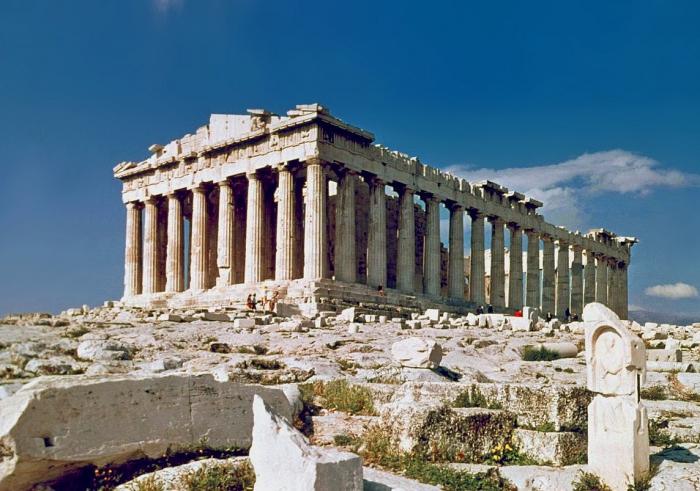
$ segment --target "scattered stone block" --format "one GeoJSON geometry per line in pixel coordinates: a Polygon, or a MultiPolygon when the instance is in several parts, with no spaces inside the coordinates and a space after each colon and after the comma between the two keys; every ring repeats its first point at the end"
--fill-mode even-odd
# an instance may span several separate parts
{"type": "Polygon", "coordinates": [[[77,348],[77,357],[83,360],[98,361],[131,360],[131,350],[126,346],[114,340],[107,340],[91,339],[80,342],[77,348]]]}
{"type": "Polygon", "coordinates": [[[647,361],[662,362],[682,362],[682,352],[677,349],[673,350],[665,349],[646,349],[647,357],[647,361]]]}
{"type": "Polygon", "coordinates": [[[585,433],[563,432],[546,432],[517,428],[513,432],[513,441],[520,452],[540,462],[549,462],[554,465],[560,466],[580,463],[585,458],[587,450],[587,439],[585,433]]]}
{"type": "Polygon", "coordinates": [[[340,315],[337,316],[338,320],[348,322],[355,322],[357,313],[356,314],[356,309],[355,307],[351,307],[341,311],[340,315]]]}
{"type": "Polygon", "coordinates": [[[439,309],[427,309],[424,314],[427,319],[432,321],[434,322],[438,322],[440,317],[440,313],[439,309]]]}
{"type": "Polygon", "coordinates": [[[253,403],[254,424],[253,429],[253,443],[250,450],[250,460],[254,468],[256,476],[255,491],[268,491],[280,488],[280,483],[285,483],[284,489],[290,491],[317,491],[328,490],[363,491],[362,460],[358,455],[347,452],[311,446],[304,436],[285,419],[274,413],[265,403],[262,398],[255,395],[253,403]]]}
{"type": "Polygon", "coordinates": [[[534,323],[531,319],[524,317],[520,317],[508,316],[507,318],[512,330],[514,331],[531,332],[534,328],[534,323]]]}
{"type": "Polygon", "coordinates": [[[233,325],[234,328],[254,328],[255,326],[255,320],[251,318],[238,318],[234,320],[233,325]]]}
{"type": "Polygon", "coordinates": [[[254,394],[259,394],[280,414],[292,421],[292,410],[283,391],[278,388],[215,381],[212,375],[173,374],[164,376],[130,377],[114,376],[98,378],[79,375],[68,377],[52,377],[36,379],[23,387],[12,396],[0,401],[0,439],[7,450],[0,467],[0,489],[24,491],[39,483],[48,482],[89,465],[101,466],[107,464],[115,466],[136,458],[159,458],[167,451],[196,447],[204,439],[211,448],[237,447],[244,449],[250,447],[253,424],[251,407],[254,394]]]}
{"type": "Polygon", "coordinates": [[[222,342],[211,342],[209,346],[209,351],[215,353],[226,354],[231,353],[231,348],[229,344],[222,342]]]}
{"type": "Polygon", "coordinates": [[[160,314],[157,318],[158,321],[171,322],[182,322],[183,320],[182,316],[176,314],[168,313],[162,313],[164,314],[160,314]]]}
{"type": "Polygon", "coordinates": [[[364,491],[440,491],[441,488],[434,486],[421,483],[407,478],[369,467],[364,467],[363,470],[364,491]]]}
{"type": "Polygon", "coordinates": [[[391,348],[392,358],[402,366],[416,368],[428,368],[430,369],[438,367],[442,358],[442,350],[440,345],[433,340],[415,337],[411,337],[394,343],[391,348]]]}

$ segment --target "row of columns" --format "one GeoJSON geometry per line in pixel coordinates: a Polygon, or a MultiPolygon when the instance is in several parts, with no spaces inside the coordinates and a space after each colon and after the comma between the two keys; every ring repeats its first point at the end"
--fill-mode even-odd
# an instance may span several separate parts
{"type": "MultiPolygon", "coordinates": [[[[487,216],[474,209],[466,210],[458,203],[446,202],[449,213],[448,297],[455,300],[464,301],[464,213],[471,217],[471,244],[469,300],[477,304],[486,304],[484,243],[486,218],[491,223],[491,291],[489,302],[496,308],[520,309],[523,305],[538,306],[545,312],[562,315],[567,308],[580,313],[584,304],[594,300],[609,304],[608,288],[619,313],[626,315],[626,267],[603,257],[594,257],[587,250],[587,260],[584,268],[581,247],[573,247],[573,262],[569,271],[569,245],[560,240],[557,245],[557,264],[555,269],[555,243],[551,238],[494,216],[487,216]],[[510,232],[508,299],[505,288],[505,227],[510,232]],[[527,276],[523,279],[522,234],[527,234],[527,276]],[[540,240],[542,240],[542,276],[540,280],[540,240]]],[[[245,218],[245,254],[243,280],[248,285],[264,280],[269,253],[274,253],[274,280],[327,278],[329,274],[327,210],[328,202],[328,177],[325,163],[313,160],[306,163],[306,184],[303,221],[303,273],[300,269],[297,251],[302,242],[297,188],[293,170],[287,163],[277,166],[276,223],[266,230],[266,188],[258,172],[248,172],[245,218]],[[269,243],[265,236],[269,229],[276,235],[274,252],[266,249],[269,243]]],[[[167,233],[159,230],[159,210],[156,197],[150,197],[143,203],[127,203],[127,228],[125,279],[125,296],[165,292],[180,292],[185,289],[184,222],[181,194],[174,192],[167,196],[167,233]],[[160,248],[165,250],[165,274],[161,275],[160,248]],[[143,228],[141,222],[141,207],[145,207],[143,228]]],[[[352,283],[357,281],[356,223],[355,189],[359,174],[347,169],[339,169],[336,213],[334,274],[337,280],[352,283]]],[[[385,182],[375,176],[363,175],[369,187],[369,213],[367,253],[367,285],[375,288],[387,285],[387,224],[385,182]]],[[[201,184],[192,187],[191,235],[189,257],[190,290],[203,290],[210,287],[210,256],[207,187],[201,184]]],[[[398,249],[396,286],[402,293],[415,293],[416,243],[414,190],[407,186],[393,184],[399,199],[398,249]]],[[[235,234],[234,190],[229,180],[218,181],[218,220],[215,261],[220,285],[234,285],[235,251],[242,241],[235,234]]],[[[423,294],[439,297],[441,291],[440,200],[430,194],[422,194],[426,216],[423,250],[423,294]]]]}

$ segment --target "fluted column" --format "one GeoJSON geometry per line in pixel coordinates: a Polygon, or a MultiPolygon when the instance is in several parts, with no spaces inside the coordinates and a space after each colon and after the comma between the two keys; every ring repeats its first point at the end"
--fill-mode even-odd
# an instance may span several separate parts
{"type": "Polygon", "coordinates": [[[470,210],[469,214],[471,219],[471,240],[470,263],[470,274],[469,283],[470,301],[478,305],[483,305],[485,302],[485,269],[484,246],[484,215],[475,210],[470,210]]]}
{"type": "Polygon", "coordinates": [[[413,293],[415,288],[415,265],[416,261],[415,224],[415,216],[414,197],[413,190],[406,187],[399,188],[399,208],[398,243],[397,274],[397,288],[404,293],[413,293]]]}
{"type": "Polygon", "coordinates": [[[560,240],[558,244],[558,256],[556,274],[556,315],[561,319],[563,319],[567,308],[569,308],[570,302],[569,254],[569,244],[560,240]]]}
{"type": "Polygon", "coordinates": [[[543,278],[542,283],[542,311],[545,316],[548,313],[555,315],[555,269],[554,244],[552,238],[548,236],[543,236],[543,261],[542,274],[543,278]]]}
{"type": "Polygon", "coordinates": [[[607,289],[608,281],[608,273],[607,258],[601,255],[596,255],[596,302],[608,305],[607,289]]]}
{"type": "Polygon", "coordinates": [[[464,300],[464,209],[461,205],[451,204],[450,209],[449,236],[448,288],[449,297],[455,299],[460,300],[464,300]]]}
{"type": "Polygon", "coordinates": [[[386,286],[387,272],[386,239],[386,210],[385,183],[379,179],[371,178],[368,183],[369,185],[369,214],[368,237],[367,266],[367,284],[372,287],[382,286],[386,286]]]}
{"type": "Polygon", "coordinates": [[[184,290],[184,264],[183,260],[184,252],[182,204],[178,195],[174,192],[168,195],[167,241],[166,261],[166,292],[180,292],[184,290]]]}
{"type": "Polygon", "coordinates": [[[424,292],[426,295],[439,296],[440,292],[440,237],[439,200],[433,196],[424,196],[424,200],[426,208],[426,227],[425,234],[423,274],[424,274],[424,292]]]}
{"type": "Polygon", "coordinates": [[[142,290],[142,253],[141,230],[141,217],[140,204],[136,202],[130,202],[126,204],[127,211],[126,218],[125,262],[124,288],[124,296],[128,297],[140,294],[142,290]]]}
{"type": "Polygon", "coordinates": [[[584,306],[595,301],[596,283],[596,274],[595,259],[593,253],[586,249],[586,263],[584,267],[584,291],[583,300],[584,306]]]}
{"type": "Polygon", "coordinates": [[[207,288],[207,255],[207,244],[208,240],[207,233],[207,202],[206,191],[202,184],[200,184],[192,188],[192,211],[190,265],[190,289],[195,290],[202,290],[207,288]]]}
{"type": "Polygon", "coordinates": [[[571,269],[570,273],[571,279],[571,293],[570,308],[572,315],[575,314],[581,315],[583,310],[583,275],[582,252],[582,248],[579,246],[573,246],[573,260],[571,264],[571,269]]]}
{"type": "Polygon", "coordinates": [[[218,183],[219,191],[219,197],[217,237],[217,265],[219,274],[217,283],[221,286],[227,286],[234,283],[234,265],[233,261],[234,253],[234,221],[233,196],[231,184],[228,180],[224,180],[218,183]]]}
{"type": "Polygon", "coordinates": [[[158,274],[158,209],[156,197],[151,196],[145,201],[144,222],[144,239],[143,262],[143,294],[149,294],[157,292],[158,274]]]}
{"type": "Polygon", "coordinates": [[[620,284],[619,282],[620,298],[619,300],[620,304],[620,314],[621,319],[628,319],[629,314],[628,309],[629,300],[628,291],[628,265],[624,263],[620,263],[620,284]]]}
{"type": "Polygon", "coordinates": [[[325,172],[321,160],[310,160],[307,164],[307,180],[304,237],[304,278],[308,280],[327,277],[328,262],[327,253],[327,225],[326,221],[327,185],[325,172]]]}
{"type": "Polygon", "coordinates": [[[499,217],[488,217],[492,226],[491,243],[491,289],[490,304],[494,307],[500,308],[505,307],[505,276],[504,253],[504,221],[499,217]]]}
{"type": "Polygon", "coordinates": [[[528,239],[527,256],[527,268],[526,285],[527,289],[526,298],[526,302],[527,306],[538,308],[540,304],[540,243],[539,234],[533,230],[526,231],[528,239]]]}
{"type": "Polygon", "coordinates": [[[508,307],[515,310],[521,309],[523,305],[523,291],[522,236],[522,230],[520,226],[516,224],[509,224],[510,239],[509,272],[509,284],[508,307]]]}
{"type": "Polygon", "coordinates": [[[617,261],[611,258],[608,264],[608,304],[609,308],[619,315],[617,284],[618,273],[617,268],[617,261]]]}
{"type": "Polygon", "coordinates": [[[335,252],[335,276],[337,280],[352,283],[356,282],[357,271],[356,248],[356,228],[355,197],[356,177],[354,172],[347,170],[341,171],[338,189],[336,207],[335,252]]]}
{"type": "Polygon", "coordinates": [[[284,164],[278,167],[277,210],[275,267],[275,280],[290,280],[294,278],[294,259],[297,229],[299,225],[296,223],[295,202],[294,177],[288,165],[284,164]]]}
{"type": "Polygon", "coordinates": [[[246,225],[246,249],[244,283],[249,284],[256,283],[262,281],[264,269],[264,239],[265,221],[264,194],[263,185],[258,175],[254,171],[247,174],[248,182],[246,225]]]}

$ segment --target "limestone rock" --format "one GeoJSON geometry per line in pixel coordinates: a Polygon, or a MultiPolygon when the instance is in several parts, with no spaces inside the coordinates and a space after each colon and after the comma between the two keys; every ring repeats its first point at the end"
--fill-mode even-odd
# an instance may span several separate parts
{"type": "Polygon", "coordinates": [[[400,341],[394,343],[391,348],[392,358],[403,366],[415,368],[435,368],[439,365],[442,358],[442,350],[440,345],[433,340],[415,337],[411,337],[404,340],[400,341]]]}
{"type": "Polygon", "coordinates": [[[254,396],[253,405],[254,422],[253,433],[253,443],[250,450],[250,459],[256,474],[255,491],[324,491],[328,490],[349,491],[359,491],[363,490],[362,467],[362,458],[351,453],[311,446],[304,436],[286,420],[270,410],[261,397],[254,396]]]}
{"type": "Polygon", "coordinates": [[[236,328],[252,328],[256,325],[254,319],[250,318],[238,318],[233,321],[233,327],[236,328]]]}
{"type": "Polygon", "coordinates": [[[250,409],[254,394],[259,394],[281,414],[291,421],[292,411],[284,392],[276,388],[216,381],[210,374],[202,375],[176,375],[141,377],[116,376],[100,378],[82,376],[41,378],[26,385],[12,396],[0,401],[0,440],[7,451],[0,465],[0,490],[26,491],[39,482],[49,482],[71,471],[90,465],[116,465],[137,458],[162,456],[166,450],[197,446],[203,438],[211,448],[250,447],[253,421],[250,409]]]}
{"type": "Polygon", "coordinates": [[[646,349],[647,355],[647,361],[666,362],[682,362],[682,354],[680,350],[676,349],[673,350],[669,349],[646,349]]]}
{"type": "Polygon", "coordinates": [[[404,477],[398,476],[374,468],[366,467],[363,469],[364,491],[441,491],[438,487],[418,482],[404,477]]]}
{"type": "Polygon", "coordinates": [[[131,360],[131,350],[126,346],[116,341],[108,340],[90,339],[81,342],[77,348],[77,357],[84,360],[97,361],[127,360],[131,360]]]}

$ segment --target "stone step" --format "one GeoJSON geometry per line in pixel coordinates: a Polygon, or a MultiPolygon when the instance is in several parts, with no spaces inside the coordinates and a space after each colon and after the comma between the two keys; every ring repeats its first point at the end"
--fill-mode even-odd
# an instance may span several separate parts
{"type": "Polygon", "coordinates": [[[377,423],[381,418],[374,416],[351,415],[340,412],[334,412],[323,415],[312,417],[313,425],[313,435],[311,438],[312,443],[319,445],[338,445],[335,436],[354,437],[361,437],[370,426],[377,423]]]}
{"type": "Polygon", "coordinates": [[[586,459],[587,449],[587,437],[586,433],[564,432],[545,432],[516,428],[513,432],[513,442],[519,452],[541,463],[550,463],[555,466],[559,466],[583,463],[586,459]]]}

